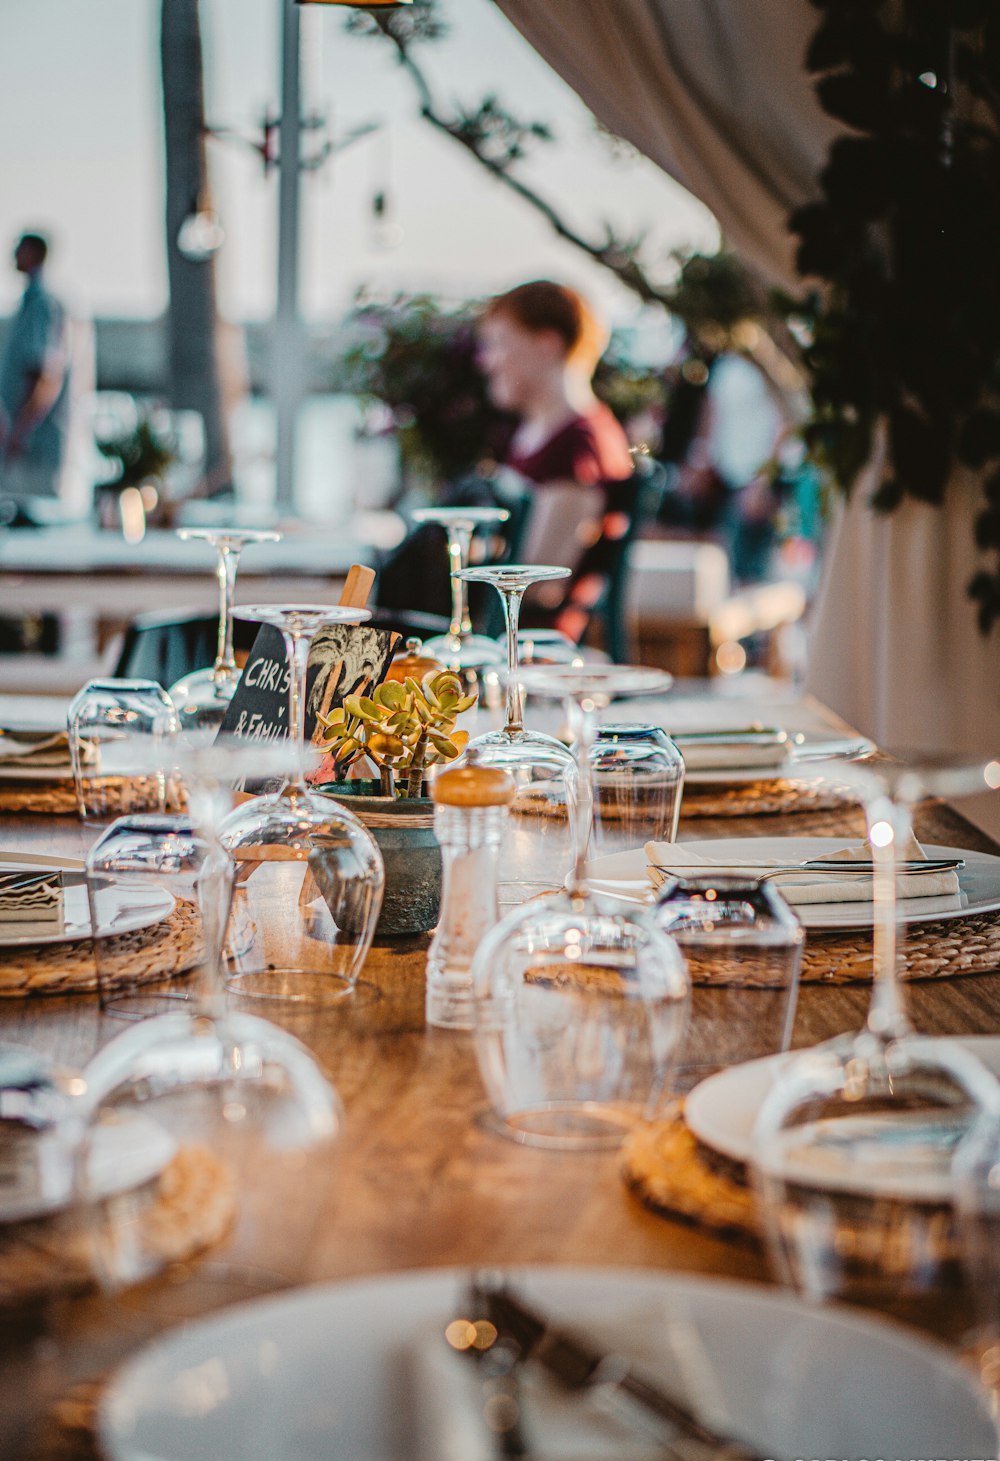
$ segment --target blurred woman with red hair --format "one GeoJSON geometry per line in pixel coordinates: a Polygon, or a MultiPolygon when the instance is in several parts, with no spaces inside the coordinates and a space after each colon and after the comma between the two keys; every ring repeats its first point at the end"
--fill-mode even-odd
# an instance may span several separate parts
{"type": "Polygon", "coordinates": [[[507,464],[538,487],[522,556],[525,561],[555,563],[574,568],[599,527],[607,505],[607,488],[632,476],[633,466],[625,433],[607,406],[596,399],[591,386],[594,371],[608,341],[608,333],[581,295],[567,286],[544,280],[523,284],[493,299],[484,309],[479,328],[479,358],[494,404],[520,418],[507,455],[507,464]]]}

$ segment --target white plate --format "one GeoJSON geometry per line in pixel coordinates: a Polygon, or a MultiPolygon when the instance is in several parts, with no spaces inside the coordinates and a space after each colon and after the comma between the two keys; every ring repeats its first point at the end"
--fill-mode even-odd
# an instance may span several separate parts
{"type": "MultiPolygon", "coordinates": [[[[952,919],[1000,909],[1000,857],[966,849],[925,844],[923,853],[930,858],[965,858],[966,866],[959,870],[960,906],[952,896],[905,899],[899,905],[900,920],[910,924],[940,919],[952,919]]],[[[789,863],[830,856],[850,840],[845,838],[800,837],[793,838],[714,839],[684,842],[684,847],[703,856],[750,864],[776,859],[789,863]]],[[[630,902],[652,903],[656,893],[645,874],[647,863],[643,848],[609,855],[588,863],[588,887],[597,892],[630,902]]],[[[871,929],[875,913],[871,902],[796,904],[793,910],[805,929],[871,929]]],[[[689,876],[701,876],[701,869],[692,868],[689,876]]],[[[706,867],[705,876],[714,870],[706,867]]]]}
{"type": "Polygon", "coordinates": [[[17,767],[4,765],[0,760],[0,780],[51,782],[73,782],[72,766],[67,762],[65,767],[40,766],[17,767]]]}
{"type": "Polygon", "coordinates": [[[777,766],[765,767],[759,766],[710,769],[694,769],[685,772],[685,783],[692,785],[721,785],[754,783],[779,779],[805,781],[809,779],[811,766],[822,760],[861,760],[872,754],[875,749],[874,743],[862,737],[840,738],[821,737],[810,733],[803,733],[803,740],[794,742],[789,759],[777,766]]]}
{"type": "MultiPolygon", "coordinates": [[[[412,1365],[450,1319],[465,1315],[463,1273],[439,1270],[311,1289],[236,1308],[168,1335],[118,1371],[103,1395],[98,1420],[101,1451],[112,1461],[454,1461],[482,1461],[496,1450],[459,1443],[461,1399],[467,1392],[468,1360],[444,1358],[459,1369],[455,1389],[426,1397],[442,1418],[442,1428],[420,1440],[412,1365]]],[[[947,1351],[905,1329],[845,1310],[814,1308],[774,1289],[637,1270],[534,1269],[510,1275],[518,1290],[553,1317],[583,1329],[601,1345],[618,1345],[643,1362],[657,1382],[694,1405],[709,1424],[740,1433],[765,1458],[840,1457],[995,1456],[996,1434],[973,1380],[947,1351]]],[[[590,1461],[663,1454],[649,1443],[610,1448],[592,1405],[582,1401],[568,1412],[574,1434],[544,1448],[546,1457],[590,1461]]]]}
{"type": "MultiPolygon", "coordinates": [[[[167,889],[141,889],[124,885],[110,889],[104,895],[110,906],[108,922],[100,932],[125,933],[152,926],[170,915],[177,901],[167,889]]],[[[92,932],[87,892],[84,884],[63,888],[64,915],[62,924],[55,931],[39,933],[37,923],[31,932],[17,932],[18,925],[0,923],[0,948],[30,947],[63,943],[90,937],[92,932]]],[[[75,859],[10,854],[0,856],[0,871],[57,869],[80,871],[84,863],[75,859]]]]}
{"type": "MultiPolygon", "coordinates": [[[[798,1051],[747,1062],[718,1072],[695,1086],[685,1099],[685,1124],[700,1142],[735,1161],[746,1163],[750,1157],[753,1127],[764,1100],[783,1069],[798,1051]]],[[[936,1153],[930,1153],[931,1166],[914,1176],[912,1189],[900,1180],[898,1172],[892,1188],[896,1196],[927,1200],[947,1200],[951,1191],[950,1163],[960,1131],[952,1131],[936,1153]]],[[[875,1144],[870,1147],[873,1163],[870,1173],[865,1170],[857,1147],[852,1158],[851,1185],[853,1190],[884,1191],[884,1150],[879,1160],[875,1144]]],[[[1000,1036],[971,1036],[953,1040],[974,1054],[994,1073],[1000,1076],[1000,1036]]]]}
{"type": "MultiPolygon", "coordinates": [[[[142,1186],[158,1175],[176,1153],[176,1141],[163,1127],[148,1117],[136,1116],[115,1123],[102,1125],[95,1130],[88,1166],[94,1200],[142,1186]]],[[[18,1182],[18,1171],[0,1162],[0,1223],[22,1222],[59,1212],[68,1206],[71,1194],[72,1172],[67,1165],[65,1147],[54,1132],[38,1137],[40,1146],[33,1150],[35,1180],[28,1191],[18,1182]],[[51,1155],[43,1149],[47,1142],[51,1155]]]]}

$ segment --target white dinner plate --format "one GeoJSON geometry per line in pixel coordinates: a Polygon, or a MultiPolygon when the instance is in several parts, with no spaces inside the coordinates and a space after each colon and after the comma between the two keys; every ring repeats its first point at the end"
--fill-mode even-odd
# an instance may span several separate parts
{"type": "MultiPolygon", "coordinates": [[[[764,767],[760,766],[707,769],[694,769],[685,772],[685,783],[693,786],[710,785],[744,784],[775,780],[808,780],[815,763],[828,760],[858,761],[870,756],[876,748],[873,742],[863,737],[823,737],[811,732],[789,732],[793,742],[789,758],[778,766],[764,767]]],[[[682,739],[680,748],[683,752],[683,731],[678,731],[682,739]]]]}
{"type": "MultiPolygon", "coordinates": [[[[175,1139],[164,1127],[146,1116],[135,1116],[96,1128],[88,1163],[91,1192],[95,1200],[140,1187],[158,1175],[173,1157],[177,1148],[175,1139]]],[[[42,1147],[34,1150],[34,1172],[37,1179],[27,1191],[19,1181],[19,1172],[8,1163],[0,1165],[0,1224],[26,1221],[60,1212],[68,1206],[72,1192],[72,1170],[67,1165],[64,1144],[54,1130],[38,1137],[42,1147]],[[47,1142],[51,1152],[51,1160],[43,1148],[47,1142]]]]}
{"type": "MultiPolygon", "coordinates": [[[[899,905],[899,918],[907,924],[957,918],[1000,909],[1000,856],[954,847],[923,845],[927,858],[964,858],[966,865],[958,873],[960,892],[957,902],[954,895],[904,899],[899,905]]],[[[700,855],[739,864],[779,860],[790,863],[828,857],[849,843],[850,839],[825,837],[685,840],[684,847],[700,855]]],[[[646,875],[647,859],[642,848],[594,859],[587,867],[587,885],[592,891],[630,902],[652,903],[656,894],[646,875]]],[[[796,904],[793,910],[805,928],[846,930],[872,928],[874,913],[871,902],[796,904]]],[[[693,867],[688,875],[699,876],[702,870],[693,867]]],[[[706,867],[704,874],[710,876],[713,870],[706,867]]]]}
{"type": "MultiPolygon", "coordinates": [[[[170,915],[177,901],[167,889],[130,887],[123,884],[108,890],[102,895],[110,912],[107,922],[100,932],[125,933],[152,926],[170,915]]],[[[30,947],[63,943],[90,937],[92,932],[86,886],[80,884],[63,888],[63,921],[53,931],[39,932],[40,924],[31,925],[31,931],[20,931],[17,924],[0,922],[0,948],[30,947]]],[[[80,872],[84,866],[81,860],[33,855],[0,854],[0,871],[40,871],[47,868],[80,872]]]]}
{"type": "MultiPolygon", "coordinates": [[[[441,1331],[454,1317],[469,1317],[464,1301],[465,1275],[450,1269],[314,1288],[234,1308],[165,1336],[120,1370],[103,1393],[97,1420],[101,1450],[112,1461],[458,1461],[483,1461],[497,1454],[494,1441],[470,1445],[464,1403],[476,1382],[473,1361],[448,1353],[441,1331]]],[[[598,1346],[627,1351],[662,1386],[681,1397],[718,1431],[737,1432],[760,1456],[777,1459],[996,1455],[996,1435],[975,1382],[947,1351],[903,1328],[844,1309],[817,1309],[775,1289],[638,1270],[538,1269],[515,1271],[509,1278],[533,1305],[593,1337],[598,1346]]],[[[526,1382],[524,1416],[528,1440],[553,1461],[603,1461],[663,1455],[650,1440],[611,1445],[606,1421],[588,1400],[562,1406],[559,1421],[526,1382]]]]}
{"type": "MultiPolygon", "coordinates": [[[[737,1162],[749,1162],[753,1129],[762,1104],[782,1070],[800,1051],[745,1062],[713,1074],[692,1089],[685,1098],[684,1117],[689,1129],[698,1141],[737,1162]]],[[[897,1171],[892,1178],[892,1193],[896,1196],[928,1201],[948,1199],[952,1190],[951,1157],[965,1127],[940,1125],[937,1142],[927,1141],[927,1166],[912,1174],[912,1187],[897,1171]]],[[[877,1141],[854,1140],[850,1154],[850,1186],[854,1191],[887,1192],[885,1149],[879,1152],[877,1141]],[[866,1165],[865,1156],[871,1156],[871,1165],[866,1165]]],[[[1000,1037],[992,1036],[952,1037],[955,1042],[968,1050],[1000,1077],[1000,1037]]],[[[831,1181],[840,1157],[831,1144],[831,1181]]]]}
{"type": "Polygon", "coordinates": [[[68,761],[65,766],[29,766],[25,767],[7,766],[0,760],[0,780],[43,782],[72,782],[73,774],[71,765],[68,761]]]}

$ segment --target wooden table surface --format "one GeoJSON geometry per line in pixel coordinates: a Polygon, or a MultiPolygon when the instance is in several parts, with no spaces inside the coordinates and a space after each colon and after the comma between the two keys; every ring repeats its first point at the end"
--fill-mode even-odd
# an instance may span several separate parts
{"type": "MultiPolygon", "coordinates": [[[[280,1006],[267,1006],[266,1015],[287,1024],[313,1048],[338,1089],[347,1117],[338,1151],[336,1188],[307,1261],[307,1279],[322,1280],[441,1265],[567,1264],[680,1270],[756,1280],[769,1278],[763,1256],[647,1212],[623,1187],[615,1153],[568,1154],[528,1149],[491,1132],[482,1120],[485,1101],[468,1035],[425,1029],[423,1014],[426,937],[376,944],[362,976],[375,992],[357,1003],[283,1018],[280,1006]]],[[[177,1313],[176,1300],[153,1289],[146,1304],[90,1298],[61,1304],[33,1329],[30,1321],[0,1323],[0,1457],[60,1455],[53,1443],[31,1450],[41,1417],[66,1383],[102,1373],[158,1329],[177,1313]]],[[[82,1065],[123,1026],[101,1013],[94,997],[0,1001],[0,1039],[28,1044],[65,1064],[82,1065]]],[[[1000,972],[908,985],[911,1013],[918,1028],[931,1033],[988,1033],[1000,1030],[1000,972]]],[[[802,1046],[861,1025],[869,996],[868,986],[802,987],[792,1043],[802,1046]]],[[[94,834],[70,819],[0,818],[0,846],[80,857],[94,834]]],[[[817,828],[808,815],[682,822],[681,837],[807,835],[817,828]]],[[[930,805],[918,817],[918,832],[926,841],[991,850],[990,841],[946,807],[930,805]]],[[[184,1289],[184,1313],[211,1309],[219,1297],[195,1269],[184,1289]]],[[[846,815],[844,833],[860,830],[856,812],[846,815]]]]}

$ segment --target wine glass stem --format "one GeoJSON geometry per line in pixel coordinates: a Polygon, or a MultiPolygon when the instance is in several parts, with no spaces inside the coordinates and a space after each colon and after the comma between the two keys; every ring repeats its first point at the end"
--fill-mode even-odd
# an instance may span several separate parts
{"type": "Polygon", "coordinates": [[[220,544],[218,548],[217,580],[219,585],[220,607],[217,653],[213,674],[216,680],[228,678],[236,673],[233,636],[233,612],[235,584],[241,550],[228,544],[220,544]]]}
{"type": "Polygon", "coordinates": [[[585,875],[593,822],[593,800],[594,794],[591,755],[597,732],[596,702],[588,695],[570,696],[567,702],[567,712],[570,730],[574,741],[577,769],[575,838],[575,857],[569,892],[575,896],[585,893],[585,875]]]}
{"type": "Polygon", "coordinates": [[[465,581],[455,576],[458,571],[468,567],[471,547],[472,529],[453,525],[447,527],[448,543],[449,569],[451,576],[451,598],[452,602],[449,634],[453,639],[471,633],[472,626],[468,605],[467,585],[465,581]]]}
{"type": "Polygon", "coordinates": [[[232,894],[234,870],[231,859],[209,830],[203,826],[202,834],[207,840],[209,849],[198,879],[197,892],[204,945],[201,985],[197,999],[198,1013],[216,1017],[223,1012],[226,1004],[222,974],[222,950],[232,894]]]}
{"type": "Polygon", "coordinates": [[[291,791],[305,796],[309,793],[305,780],[305,724],[307,668],[312,636],[304,633],[301,628],[293,627],[283,630],[289,671],[289,737],[294,739],[296,758],[295,772],[290,784],[291,791]]]}
{"type": "Polygon", "coordinates": [[[867,1028],[881,1040],[898,1038],[910,1031],[898,978],[898,965],[900,932],[897,920],[897,872],[900,849],[909,843],[912,827],[908,809],[881,796],[866,808],[874,864],[873,881],[874,926],[873,931],[873,991],[867,1019],[867,1028]]]}
{"type": "Polygon", "coordinates": [[[506,634],[507,668],[506,717],[505,732],[510,735],[523,733],[523,699],[518,673],[518,630],[520,609],[524,591],[521,587],[502,587],[498,586],[503,606],[506,634]]]}

